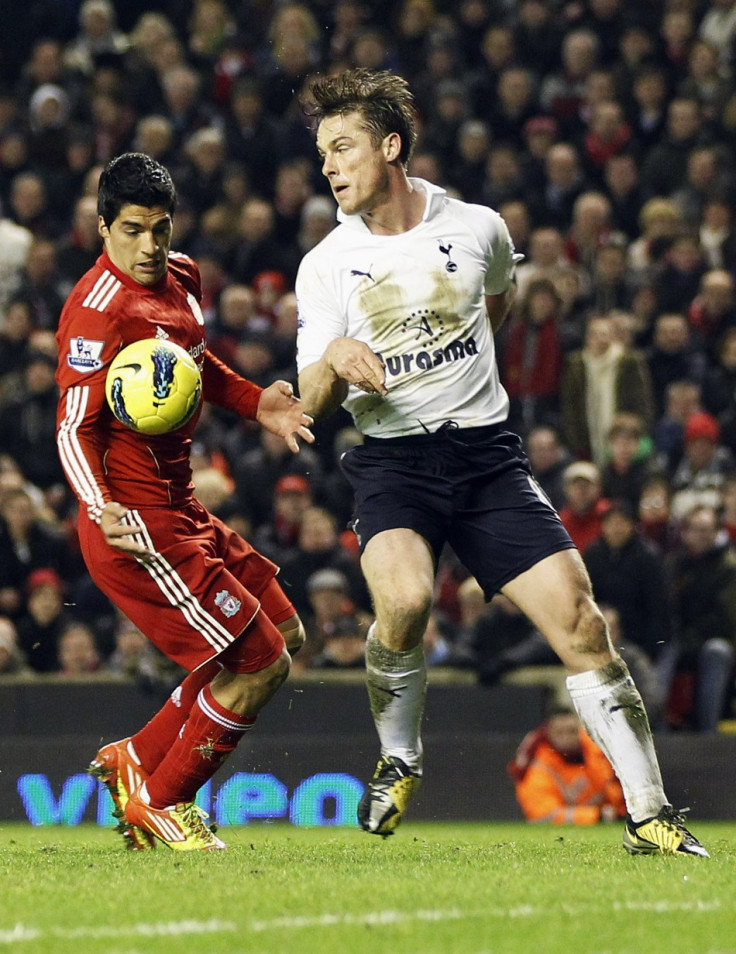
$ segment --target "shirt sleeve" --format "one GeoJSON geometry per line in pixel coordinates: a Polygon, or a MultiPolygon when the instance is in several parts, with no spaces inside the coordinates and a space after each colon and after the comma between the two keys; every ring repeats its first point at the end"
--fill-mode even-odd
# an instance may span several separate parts
{"type": "Polygon", "coordinates": [[[297,368],[299,372],[310,365],[320,360],[330,342],[347,334],[347,322],[328,277],[318,266],[310,252],[303,260],[299,269],[295,286],[298,311],[297,338],[297,368]]]}
{"type": "Polygon", "coordinates": [[[489,227],[488,263],[485,280],[485,294],[490,295],[498,295],[506,291],[513,279],[516,265],[523,259],[523,255],[516,253],[507,225],[503,219],[498,213],[491,211],[491,217],[489,227]]]}
{"type": "Polygon", "coordinates": [[[245,418],[255,420],[262,388],[239,375],[208,350],[205,352],[202,375],[203,381],[203,398],[213,404],[234,411],[245,418]]]}
{"type": "Polygon", "coordinates": [[[98,523],[103,508],[112,498],[105,481],[104,456],[107,446],[107,432],[110,421],[105,394],[106,370],[121,344],[115,324],[98,311],[73,302],[66,305],[61,316],[57,336],[59,359],[56,376],[60,391],[57,415],[57,447],[61,463],[70,486],[82,506],[86,508],[91,519],[98,523]]]}

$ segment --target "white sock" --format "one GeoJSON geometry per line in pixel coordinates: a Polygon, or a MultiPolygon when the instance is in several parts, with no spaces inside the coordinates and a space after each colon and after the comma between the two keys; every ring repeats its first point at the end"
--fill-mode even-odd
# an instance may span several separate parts
{"type": "Polygon", "coordinates": [[[568,676],[566,684],[577,713],[586,731],[605,753],[622,785],[628,812],[634,821],[639,821],[657,814],[666,801],[662,780],[648,720],[641,697],[622,659],[615,659],[600,669],[568,676]]]}
{"type": "Polygon", "coordinates": [[[420,735],[427,681],[423,644],[407,651],[392,651],[375,637],[375,624],[369,629],[366,645],[366,655],[367,685],[371,710],[379,737],[382,754],[400,757],[414,773],[421,775],[423,749],[420,735]]]}

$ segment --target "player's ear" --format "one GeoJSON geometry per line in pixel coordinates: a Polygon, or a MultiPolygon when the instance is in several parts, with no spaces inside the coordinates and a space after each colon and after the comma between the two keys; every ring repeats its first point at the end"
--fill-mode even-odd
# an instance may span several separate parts
{"type": "Polygon", "coordinates": [[[385,137],[382,144],[385,157],[390,162],[398,160],[401,152],[401,136],[397,133],[391,133],[385,137]]]}
{"type": "Polygon", "coordinates": [[[98,214],[98,233],[103,239],[109,236],[109,230],[102,216],[98,214]]]}

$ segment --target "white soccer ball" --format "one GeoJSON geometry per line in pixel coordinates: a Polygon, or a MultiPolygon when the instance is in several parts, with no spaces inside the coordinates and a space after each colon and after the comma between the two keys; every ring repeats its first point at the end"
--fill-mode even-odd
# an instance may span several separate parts
{"type": "Polygon", "coordinates": [[[117,420],[135,431],[149,435],[159,435],[178,429],[188,422],[199,406],[202,390],[201,374],[193,358],[185,349],[172,342],[152,338],[138,340],[122,349],[113,360],[108,370],[106,382],[106,395],[108,403],[117,420]]]}

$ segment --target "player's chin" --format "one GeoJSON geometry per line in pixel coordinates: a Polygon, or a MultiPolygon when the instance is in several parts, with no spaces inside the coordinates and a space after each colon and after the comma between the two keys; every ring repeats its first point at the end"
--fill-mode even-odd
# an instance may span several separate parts
{"type": "Polygon", "coordinates": [[[159,268],[154,270],[145,268],[138,268],[136,271],[136,279],[140,284],[147,285],[152,285],[158,283],[166,271],[159,268]]]}

